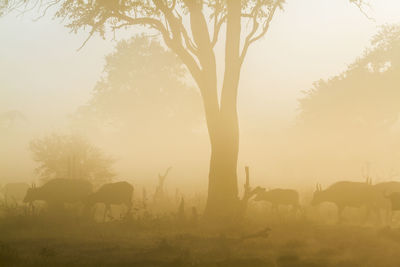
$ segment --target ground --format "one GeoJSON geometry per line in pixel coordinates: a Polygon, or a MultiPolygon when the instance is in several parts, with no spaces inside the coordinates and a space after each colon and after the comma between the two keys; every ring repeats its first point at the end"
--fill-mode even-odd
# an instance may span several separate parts
{"type": "Polygon", "coordinates": [[[268,226],[271,230],[268,236],[243,238],[265,228],[265,221],[261,224],[247,222],[235,229],[228,229],[222,234],[199,226],[177,225],[166,220],[154,220],[146,222],[118,220],[104,223],[83,221],[79,217],[60,220],[19,215],[0,218],[0,266],[175,266],[252,266],[302,267],[300,266],[327,267],[331,266],[354,267],[400,266],[400,230],[395,228],[317,223],[301,219],[297,219],[269,222],[268,226]]]}

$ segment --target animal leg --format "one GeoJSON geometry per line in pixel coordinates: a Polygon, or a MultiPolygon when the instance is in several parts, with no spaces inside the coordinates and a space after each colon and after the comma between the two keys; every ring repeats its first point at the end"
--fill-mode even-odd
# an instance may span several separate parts
{"type": "Polygon", "coordinates": [[[272,213],[274,217],[277,216],[278,216],[278,206],[276,204],[272,204],[271,209],[272,213]]]}
{"type": "Polygon", "coordinates": [[[377,218],[377,224],[380,225],[382,224],[381,209],[380,211],[379,207],[374,207],[374,213],[376,214],[377,218]]]}
{"type": "Polygon", "coordinates": [[[115,218],[112,216],[112,212],[111,205],[108,205],[108,217],[111,221],[112,220],[115,218]]]}
{"type": "Polygon", "coordinates": [[[295,213],[295,217],[298,218],[298,217],[300,218],[305,216],[305,213],[302,206],[299,205],[301,204],[296,204],[294,207],[295,211],[294,209],[295,213]]]}
{"type": "Polygon", "coordinates": [[[15,197],[13,195],[12,199],[14,202],[15,208],[19,207],[18,206],[18,203],[15,197]]]}
{"type": "Polygon", "coordinates": [[[284,219],[285,214],[283,214],[280,212],[280,208],[279,204],[274,204],[273,208],[274,212],[274,213],[276,217],[279,221],[283,219],[284,219]]]}
{"type": "Polygon", "coordinates": [[[107,204],[105,204],[105,209],[103,219],[104,223],[106,221],[106,217],[107,213],[109,210],[110,206],[107,204]]]}
{"type": "Polygon", "coordinates": [[[33,216],[35,211],[35,207],[33,203],[34,202],[30,202],[29,204],[29,208],[31,212],[31,213],[33,216]]]}
{"type": "Polygon", "coordinates": [[[126,218],[131,214],[132,206],[132,202],[127,202],[126,205],[128,208],[128,209],[125,216],[126,218]]]}
{"type": "Polygon", "coordinates": [[[371,207],[366,207],[366,212],[364,218],[363,223],[366,223],[370,217],[371,213],[372,210],[372,213],[376,215],[377,221],[379,224],[381,221],[380,211],[379,208],[373,206],[371,207]]]}
{"type": "Polygon", "coordinates": [[[391,217],[390,219],[392,224],[394,223],[395,225],[398,221],[396,214],[396,211],[398,210],[391,210],[391,214],[390,212],[391,217]]]}
{"type": "Polygon", "coordinates": [[[300,208],[298,204],[293,204],[292,207],[292,211],[295,215],[296,216],[298,211],[300,211],[300,208]]]}
{"type": "Polygon", "coordinates": [[[393,220],[393,210],[392,212],[391,208],[387,208],[385,211],[386,215],[386,219],[387,225],[391,226],[390,225],[392,224],[393,220]]]}
{"type": "Polygon", "coordinates": [[[343,222],[343,213],[344,207],[342,206],[338,206],[338,214],[337,223],[339,224],[343,222]]]}

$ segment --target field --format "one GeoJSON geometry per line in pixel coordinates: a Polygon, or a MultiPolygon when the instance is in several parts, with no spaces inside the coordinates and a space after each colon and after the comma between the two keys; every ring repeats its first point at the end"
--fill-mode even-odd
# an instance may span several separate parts
{"type": "Polygon", "coordinates": [[[79,217],[67,215],[63,217],[41,216],[31,216],[20,214],[10,214],[0,219],[0,266],[210,266],[267,266],[292,267],[309,266],[318,267],[341,266],[364,266],[400,266],[400,230],[395,228],[366,226],[345,224],[340,225],[317,222],[303,218],[282,219],[255,221],[248,220],[232,228],[215,231],[201,223],[194,225],[188,221],[180,224],[172,217],[161,217],[149,219],[137,219],[114,220],[106,222],[97,222],[85,220],[79,217]],[[266,234],[260,234],[266,227],[272,229],[266,234]]]}

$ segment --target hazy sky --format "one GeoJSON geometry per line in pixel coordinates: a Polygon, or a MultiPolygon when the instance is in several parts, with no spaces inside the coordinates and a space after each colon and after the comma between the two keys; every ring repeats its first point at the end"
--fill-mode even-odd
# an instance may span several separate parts
{"type": "MultiPolygon", "coordinates": [[[[358,56],[367,45],[371,37],[377,31],[377,25],[399,21],[400,0],[386,0],[372,1],[371,10],[366,11],[376,19],[376,23],[369,20],[355,7],[349,4],[347,0],[288,0],[284,11],[277,14],[266,37],[252,47],[246,60],[241,79],[240,98],[240,109],[243,114],[269,117],[266,123],[278,121],[283,117],[291,119],[296,108],[296,101],[301,91],[309,88],[314,81],[334,75],[341,71],[358,56]]],[[[100,75],[104,64],[104,56],[111,51],[115,42],[95,37],[80,52],[76,51],[88,33],[72,34],[57,21],[52,21],[49,16],[36,22],[31,21],[35,14],[26,14],[23,18],[10,15],[0,20],[0,110],[19,109],[52,127],[58,127],[59,121],[78,106],[88,100],[93,86],[100,75]]]]}
{"type": "MultiPolygon", "coordinates": [[[[335,75],[342,71],[359,56],[368,45],[371,38],[382,24],[400,22],[400,0],[371,0],[371,9],[365,10],[376,22],[370,20],[346,0],[288,0],[284,12],[277,13],[265,38],[255,43],[249,51],[242,71],[239,95],[239,109],[241,136],[241,149],[239,163],[239,169],[244,164],[250,164],[254,170],[254,178],[272,177],[272,168],[279,175],[275,182],[280,183],[279,177],[292,177],[286,182],[293,182],[297,169],[288,164],[288,156],[284,154],[284,160],[279,161],[271,150],[278,151],[290,151],[285,139],[273,145],[265,139],[277,140],[281,130],[291,125],[296,112],[297,100],[301,95],[301,91],[309,89],[315,81],[335,75]]],[[[6,152],[9,162],[19,162],[17,165],[5,163],[3,167],[13,174],[12,180],[30,177],[34,166],[27,148],[29,141],[32,137],[46,135],[53,131],[64,132],[67,116],[89,100],[94,85],[101,75],[105,56],[112,51],[116,43],[110,38],[104,40],[98,37],[92,38],[82,50],[77,51],[87,36],[87,32],[82,32],[76,35],[48,16],[36,22],[31,21],[37,16],[31,12],[20,18],[13,14],[0,18],[0,112],[12,109],[21,110],[29,120],[29,128],[25,125],[20,137],[15,137],[17,144],[3,140],[0,144],[6,152]],[[20,162],[26,162],[30,167],[22,170],[20,162]]],[[[199,167],[198,176],[206,176],[208,161],[208,143],[205,139],[204,150],[195,154],[203,160],[196,159],[194,166],[199,167]]],[[[123,159],[123,154],[117,154],[121,166],[128,166],[131,172],[131,160],[128,156],[123,159]]],[[[129,32],[117,33],[116,40],[130,36],[137,31],[130,29],[129,32]]],[[[223,59],[222,47],[218,47],[218,59],[223,59]]],[[[353,165],[354,174],[358,172],[358,165],[348,162],[353,165]]],[[[165,161],[160,150],[158,156],[160,162],[165,161]]],[[[206,187],[206,179],[196,179],[202,183],[206,187]]],[[[268,178],[264,183],[273,183],[268,178]]],[[[155,170],[164,167],[154,166],[155,170]]]]}

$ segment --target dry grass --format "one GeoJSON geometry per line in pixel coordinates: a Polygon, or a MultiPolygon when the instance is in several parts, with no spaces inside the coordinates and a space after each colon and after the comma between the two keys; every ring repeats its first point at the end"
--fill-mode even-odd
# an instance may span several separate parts
{"type": "Polygon", "coordinates": [[[361,266],[365,267],[388,266],[400,266],[400,230],[396,229],[354,226],[317,224],[301,219],[267,223],[272,230],[268,238],[255,238],[243,240],[240,237],[263,228],[266,222],[252,222],[241,228],[220,235],[199,227],[181,226],[177,227],[171,220],[153,219],[145,222],[136,220],[99,223],[85,221],[78,217],[68,215],[63,217],[14,215],[0,218],[0,266],[247,266],[273,266],[286,267],[313,266],[318,267],[341,266],[361,266]]]}

